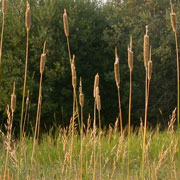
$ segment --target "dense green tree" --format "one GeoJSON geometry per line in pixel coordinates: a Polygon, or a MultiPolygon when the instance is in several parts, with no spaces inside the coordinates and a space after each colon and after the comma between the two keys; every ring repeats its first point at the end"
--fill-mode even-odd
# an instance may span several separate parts
{"type": "MultiPolygon", "coordinates": [[[[68,125],[72,112],[72,96],[71,73],[68,56],[66,38],[64,33],[62,16],[65,8],[67,9],[69,25],[71,53],[76,55],[76,65],[78,81],[81,76],[83,80],[83,90],[85,94],[85,119],[87,119],[89,113],[93,114],[93,90],[94,76],[98,72],[100,76],[100,92],[102,103],[102,124],[107,125],[114,123],[118,114],[118,109],[117,92],[114,77],[113,66],[114,68],[114,49],[117,44],[120,61],[121,89],[122,106],[124,125],[127,123],[128,101],[129,91],[129,72],[127,60],[127,50],[130,35],[133,35],[134,66],[133,73],[133,90],[132,123],[135,125],[139,124],[139,119],[144,116],[144,100],[145,72],[143,60],[143,39],[145,32],[145,26],[149,25],[150,44],[152,45],[153,53],[152,57],[153,61],[153,72],[151,84],[149,108],[149,121],[153,124],[160,123],[166,125],[169,115],[176,105],[176,59],[174,35],[171,28],[169,15],[170,9],[168,0],[123,0],[110,0],[105,3],[95,0],[29,0],[31,8],[31,13],[32,25],[30,30],[29,49],[29,55],[27,87],[30,91],[30,96],[29,119],[27,124],[29,129],[34,126],[38,99],[40,54],[41,56],[44,41],[47,41],[47,58],[45,72],[43,77],[42,108],[42,127],[47,128],[53,125],[60,124],[63,126],[68,125]]],[[[2,62],[2,72],[0,76],[0,120],[2,127],[6,117],[5,111],[6,105],[10,103],[10,96],[12,92],[13,81],[16,81],[17,107],[15,114],[14,125],[18,131],[19,125],[22,97],[23,82],[25,58],[26,36],[26,31],[24,23],[24,17],[26,5],[26,0],[9,0],[7,12],[5,19],[5,25],[2,62]]],[[[177,19],[180,20],[180,5],[175,1],[175,10],[177,13],[177,19]]]]}

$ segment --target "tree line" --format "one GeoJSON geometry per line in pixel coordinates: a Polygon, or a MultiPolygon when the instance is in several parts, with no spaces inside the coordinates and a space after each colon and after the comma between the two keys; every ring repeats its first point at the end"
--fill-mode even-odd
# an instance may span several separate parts
{"type": "MultiPolygon", "coordinates": [[[[124,0],[123,2],[119,0],[110,0],[105,3],[95,0],[38,0],[29,0],[31,11],[31,28],[29,34],[29,59],[27,79],[27,89],[29,90],[30,102],[28,109],[27,122],[27,128],[30,132],[32,127],[34,127],[36,115],[38,98],[40,71],[39,73],[40,59],[44,41],[47,41],[46,50],[46,65],[43,77],[41,120],[43,129],[45,130],[58,125],[64,126],[68,125],[72,114],[72,103],[73,93],[71,81],[71,70],[69,66],[68,52],[66,38],[64,33],[62,16],[65,8],[67,10],[69,26],[69,36],[72,53],[76,55],[76,68],[78,80],[82,77],[83,87],[83,91],[85,95],[85,106],[84,104],[85,122],[88,118],[89,114],[93,117],[93,95],[94,77],[98,72],[100,79],[100,89],[102,109],[102,125],[106,126],[114,124],[118,115],[118,110],[117,91],[114,76],[114,63],[115,57],[114,52],[115,46],[117,46],[120,63],[121,91],[121,95],[123,119],[123,126],[125,126],[128,120],[129,86],[129,80],[128,55],[127,50],[129,42],[129,37],[133,36],[134,65],[133,72],[132,123],[134,126],[139,125],[141,116],[144,119],[145,79],[145,73],[143,61],[143,43],[145,31],[145,26],[149,25],[149,31],[150,43],[152,47],[152,53],[153,69],[150,90],[148,117],[149,125],[161,124],[162,126],[166,126],[172,111],[176,106],[177,101],[176,56],[176,50],[174,38],[170,22],[170,6],[168,0],[124,0]]],[[[14,116],[14,126],[16,130],[19,128],[21,109],[24,71],[25,61],[26,31],[24,19],[25,18],[26,0],[9,0],[5,20],[4,36],[2,54],[2,69],[0,77],[0,120],[2,129],[7,118],[5,111],[7,105],[10,101],[14,80],[16,83],[16,110],[14,116]]],[[[180,17],[180,5],[174,1],[178,24],[180,17]]]]}

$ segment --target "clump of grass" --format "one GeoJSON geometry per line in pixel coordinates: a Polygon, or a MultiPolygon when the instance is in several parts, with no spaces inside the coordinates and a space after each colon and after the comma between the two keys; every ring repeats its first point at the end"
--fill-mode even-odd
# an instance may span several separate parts
{"type": "Polygon", "coordinates": [[[7,123],[6,127],[7,135],[7,139],[5,145],[6,143],[6,157],[4,171],[4,176],[3,180],[5,180],[7,175],[7,171],[8,161],[9,155],[11,152],[11,146],[12,132],[12,128],[14,113],[16,106],[16,100],[15,87],[15,83],[14,81],[13,88],[13,93],[11,95],[11,105],[9,109],[9,105],[7,105],[6,114],[7,112],[7,123]],[[10,108],[11,108],[11,112],[10,113],[10,108]]]}

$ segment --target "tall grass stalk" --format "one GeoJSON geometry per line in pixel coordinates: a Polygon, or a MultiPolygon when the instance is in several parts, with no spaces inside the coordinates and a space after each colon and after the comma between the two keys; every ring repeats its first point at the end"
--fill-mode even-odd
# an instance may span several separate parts
{"type": "Polygon", "coordinates": [[[95,96],[96,100],[97,108],[98,112],[99,126],[99,162],[100,174],[99,179],[102,180],[102,158],[101,156],[102,152],[100,151],[102,151],[101,147],[102,149],[101,144],[101,135],[102,131],[101,124],[101,101],[100,97],[99,86],[97,86],[96,89],[96,98],[95,96]]]}
{"type": "Polygon", "coordinates": [[[71,61],[71,68],[72,78],[73,94],[73,112],[72,119],[72,123],[71,132],[72,130],[71,138],[70,153],[70,166],[69,179],[71,179],[72,163],[73,152],[74,136],[74,127],[75,123],[76,107],[76,94],[77,78],[76,74],[75,61],[75,55],[73,55],[73,59],[71,61]]]}
{"type": "Polygon", "coordinates": [[[94,101],[94,115],[93,130],[93,139],[94,143],[93,150],[94,159],[93,166],[93,180],[97,179],[96,178],[96,115],[97,99],[96,100],[97,93],[97,89],[99,85],[99,77],[98,72],[95,76],[94,85],[93,93],[94,101]]]}
{"type": "Polygon", "coordinates": [[[93,128],[93,133],[92,131],[93,135],[93,160],[94,158],[93,165],[93,180],[96,180],[96,122],[94,117],[93,128]]]}
{"type": "MultiPolygon", "coordinates": [[[[68,18],[66,9],[64,9],[63,18],[64,28],[64,32],[66,37],[68,49],[69,59],[70,65],[71,67],[73,56],[72,58],[71,52],[69,38],[69,31],[68,18]]],[[[79,112],[78,103],[76,90],[75,88],[75,92],[72,93],[75,95],[75,101],[76,105],[75,105],[76,107],[78,119],[79,130],[81,130],[80,127],[80,121],[79,112]]]]}
{"type": "Polygon", "coordinates": [[[80,82],[79,93],[80,91],[79,97],[79,101],[81,108],[81,134],[80,132],[81,136],[81,144],[80,159],[80,180],[84,179],[83,178],[83,129],[84,125],[83,120],[83,114],[84,100],[84,95],[82,89],[82,80],[80,77],[80,82]]]}
{"type": "Polygon", "coordinates": [[[20,153],[18,161],[19,161],[18,174],[18,180],[20,177],[20,169],[21,165],[20,164],[22,145],[22,136],[23,138],[22,131],[23,131],[22,128],[23,124],[24,108],[25,95],[26,89],[27,72],[28,65],[28,61],[29,47],[29,33],[31,25],[31,18],[30,9],[30,5],[27,0],[26,6],[25,19],[25,25],[27,33],[26,40],[26,58],[25,62],[24,79],[23,93],[22,102],[21,115],[20,124],[20,153]]]}
{"type": "Polygon", "coordinates": [[[128,49],[128,64],[130,72],[130,83],[129,98],[129,107],[128,122],[128,178],[129,180],[130,168],[130,156],[129,158],[130,152],[130,141],[131,125],[131,114],[132,98],[132,79],[133,63],[133,58],[132,43],[132,35],[130,38],[130,47],[128,49]]]}
{"type": "Polygon", "coordinates": [[[6,0],[2,0],[2,26],[1,33],[0,48],[0,73],[1,75],[2,66],[1,68],[2,60],[2,53],[3,39],[4,31],[5,17],[6,12],[7,8],[7,1],[6,0]]]}
{"type": "Polygon", "coordinates": [[[170,0],[171,10],[170,16],[171,18],[171,23],[173,31],[175,36],[176,45],[176,49],[177,65],[177,123],[179,128],[179,117],[180,109],[179,111],[180,105],[180,69],[179,65],[180,67],[179,60],[179,50],[178,46],[179,46],[178,40],[178,36],[176,20],[176,14],[174,12],[173,7],[172,0],[170,0]]]}
{"type": "Polygon", "coordinates": [[[121,136],[123,133],[123,124],[122,120],[123,122],[122,117],[121,103],[120,92],[120,79],[119,64],[119,59],[117,51],[117,47],[115,47],[115,56],[114,71],[116,84],[118,93],[118,97],[119,111],[120,126],[121,136]]]}
{"type": "Polygon", "coordinates": [[[29,102],[29,90],[27,90],[26,104],[25,113],[23,125],[23,132],[22,130],[23,136],[25,136],[25,127],[27,119],[28,114],[29,102]]]}
{"type": "Polygon", "coordinates": [[[26,43],[26,59],[25,63],[24,78],[23,94],[22,103],[21,114],[20,129],[20,139],[22,139],[22,128],[23,122],[24,106],[25,97],[26,87],[27,74],[28,62],[29,46],[29,32],[31,24],[30,9],[30,5],[27,1],[26,8],[25,19],[26,31],[27,29],[26,43]]]}
{"type": "Polygon", "coordinates": [[[31,160],[31,165],[33,162],[34,153],[35,149],[36,139],[38,139],[39,135],[40,123],[41,105],[42,101],[42,79],[45,66],[46,56],[45,50],[46,48],[46,42],[44,42],[43,53],[41,54],[40,63],[40,77],[39,92],[38,100],[37,111],[36,119],[35,130],[34,137],[33,146],[31,160]]]}

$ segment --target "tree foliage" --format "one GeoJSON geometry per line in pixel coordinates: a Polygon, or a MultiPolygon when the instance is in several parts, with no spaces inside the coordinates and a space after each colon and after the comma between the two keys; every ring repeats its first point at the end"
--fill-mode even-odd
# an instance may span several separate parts
{"type": "MultiPolygon", "coordinates": [[[[176,59],[174,35],[171,28],[169,15],[170,9],[168,0],[150,0],[146,1],[142,0],[110,0],[105,3],[95,0],[38,0],[30,0],[32,25],[30,32],[29,57],[27,87],[30,91],[30,100],[28,128],[35,124],[35,119],[38,97],[40,54],[41,56],[44,41],[47,40],[47,59],[45,73],[43,77],[42,108],[42,127],[48,127],[57,124],[68,125],[72,112],[72,96],[71,73],[69,64],[66,40],[64,33],[62,17],[64,9],[67,9],[70,33],[70,40],[71,52],[76,55],[76,66],[78,78],[82,77],[83,81],[83,90],[85,94],[85,119],[87,119],[89,113],[93,115],[93,84],[95,74],[98,72],[100,76],[100,91],[102,103],[102,122],[104,126],[115,122],[118,112],[117,92],[115,84],[113,68],[114,60],[114,48],[117,44],[120,61],[121,89],[123,117],[124,125],[127,121],[129,86],[129,71],[127,63],[127,50],[130,35],[133,35],[133,48],[134,54],[132,116],[132,122],[135,125],[139,124],[139,118],[144,116],[144,99],[145,73],[143,61],[143,39],[145,32],[145,26],[149,24],[150,43],[153,49],[153,72],[150,90],[150,95],[149,122],[152,124],[160,123],[166,125],[169,115],[176,105],[176,59]]],[[[2,72],[0,78],[0,121],[2,125],[6,117],[5,112],[6,105],[10,103],[10,97],[12,90],[13,81],[16,81],[17,106],[14,123],[17,130],[19,124],[22,96],[25,57],[26,35],[26,31],[24,23],[24,17],[26,0],[9,0],[7,12],[5,19],[5,25],[2,60],[2,72]]],[[[179,5],[175,0],[175,10],[177,13],[177,19],[180,20],[179,5]]]]}

